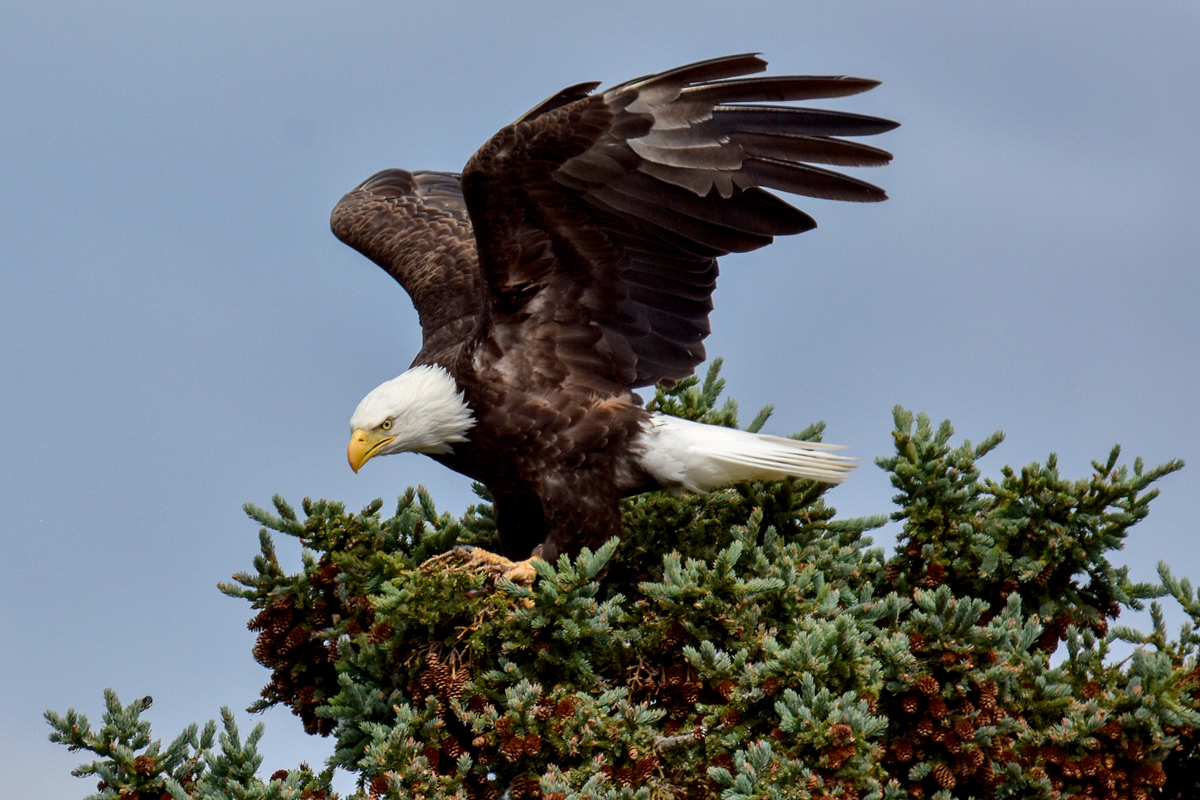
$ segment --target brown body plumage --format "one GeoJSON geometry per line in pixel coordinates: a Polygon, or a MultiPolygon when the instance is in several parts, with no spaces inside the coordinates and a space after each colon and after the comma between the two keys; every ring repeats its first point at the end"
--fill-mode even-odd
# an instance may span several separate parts
{"type": "MultiPolygon", "coordinates": [[[[760,187],[831,199],[873,201],[885,199],[882,189],[809,163],[860,166],[885,164],[891,157],[884,151],[835,137],[878,133],[896,126],[889,121],[853,114],[758,103],[850,95],[872,88],[876,82],[846,77],[742,77],[766,68],[756,55],[739,55],[690,65],[591,94],[593,83],[561,91],[500,131],[471,158],[462,175],[389,170],[376,174],[342,199],[331,216],[335,235],[382,266],[408,291],[420,316],[424,342],[412,365],[439,367],[449,373],[469,416],[440,445],[401,447],[386,435],[396,415],[377,431],[356,430],[350,461],[356,467],[375,454],[416,448],[490,487],[504,550],[522,558],[538,547],[545,558],[599,544],[620,531],[619,498],[668,485],[694,486],[647,465],[653,424],[631,389],[685,378],[702,361],[719,255],[766,246],[775,235],[798,233],[816,226],[812,218],[760,187]]],[[[800,474],[832,481],[849,469],[827,453],[809,449],[804,457],[829,462],[830,475],[768,467],[766,474],[800,474]]]]}

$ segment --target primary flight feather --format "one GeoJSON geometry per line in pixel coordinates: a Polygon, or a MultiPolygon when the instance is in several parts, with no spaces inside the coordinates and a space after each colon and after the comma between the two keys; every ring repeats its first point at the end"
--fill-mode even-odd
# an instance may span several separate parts
{"type": "Polygon", "coordinates": [[[834,483],[844,480],[854,463],[823,445],[705,425],[648,413],[632,389],[686,378],[703,359],[719,256],[765,246],[776,236],[815,228],[812,218],[765,189],[836,200],[877,201],[887,198],[880,188],[818,165],[875,166],[889,162],[890,153],[839,137],[883,133],[897,124],[880,118],[780,104],[855,94],[878,85],[875,81],[839,76],[753,76],[767,63],[748,53],[701,62],[633,80],[594,94],[595,82],[568,87],[493,136],[468,162],[462,174],[383,170],[341,199],[330,219],[334,234],[384,268],[411,295],[424,334],[411,369],[369,393],[352,416],[348,458],[355,472],[374,455],[418,451],[486,485],[492,493],[502,550],[514,559],[575,553],[620,533],[620,497],[661,488],[706,491],[738,481],[793,476],[834,483]]]}

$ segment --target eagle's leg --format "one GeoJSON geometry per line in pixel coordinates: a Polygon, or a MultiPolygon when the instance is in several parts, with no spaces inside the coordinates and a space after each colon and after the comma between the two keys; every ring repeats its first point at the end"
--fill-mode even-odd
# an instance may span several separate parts
{"type": "Polygon", "coordinates": [[[544,500],[545,538],[533,551],[534,557],[540,557],[553,564],[563,553],[574,559],[584,547],[595,551],[612,538],[621,535],[621,499],[619,490],[600,472],[588,470],[580,470],[557,476],[553,482],[547,482],[549,490],[544,500]]]}
{"type": "Polygon", "coordinates": [[[493,492],[494,511],[502,550],[513,557],[529,554],[524,560],[517,560],[470,545],[461,545],[436,558],[440,560],[453,559],[461,567],[496,578],[505,577],[519,584],[531,585],[537,577],[532,561],[539,558],[554,564],[563,553],[573,557],[584,547],[595,549],[620,533],[620,496],[615,488],[587,470],[555,475],[541,487],[545,494],[544,500],[531,492],[493,492]]]}

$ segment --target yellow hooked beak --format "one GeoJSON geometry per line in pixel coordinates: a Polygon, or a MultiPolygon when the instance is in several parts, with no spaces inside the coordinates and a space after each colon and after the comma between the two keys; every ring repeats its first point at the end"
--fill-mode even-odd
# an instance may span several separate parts
{"type": "Polygon", "coordinates": [[[352,434],[348,447],[347,455],[349,464],[356,474],[364,463],[370,459],[383,447],[395,439],[395,435],[385,435],[379,431],[368,433],[362,429],[356,429],[352,434]]]}

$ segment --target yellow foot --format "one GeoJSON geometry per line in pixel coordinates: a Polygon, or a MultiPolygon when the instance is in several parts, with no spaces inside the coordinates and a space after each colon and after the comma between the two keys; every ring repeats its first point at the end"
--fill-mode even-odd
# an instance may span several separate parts
{"type": "Polygon", "coordinates": [[[536,572],[532,565],[532,558],[522,561],[514,562],[502,556],[471,545],[460,545],[449,551],[429,559],[425,564],[454,562],[457,566],[490,576],[493,583],[496,578],[505,577],[517,584],[531,585],[536,577],[536,572]]]}

